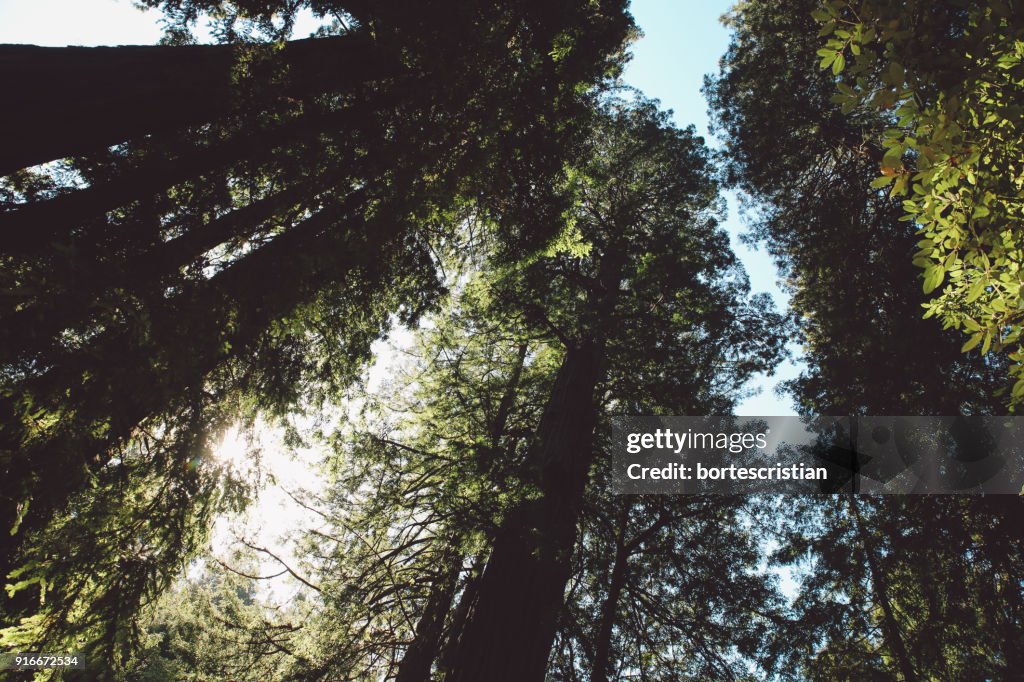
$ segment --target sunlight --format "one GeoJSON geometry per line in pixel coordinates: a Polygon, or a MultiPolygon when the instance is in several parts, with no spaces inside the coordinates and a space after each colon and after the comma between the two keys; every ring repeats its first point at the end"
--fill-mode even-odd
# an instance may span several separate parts
{"type": "Polygon", "coordinates": [[[252,461],[257,447],[238,425],[234,425],[227,430],[218,444],[213,450],[213,458],[219,463],[227,466],[235,472],[243,472],[252,468],[254,462],[252,461]]]}

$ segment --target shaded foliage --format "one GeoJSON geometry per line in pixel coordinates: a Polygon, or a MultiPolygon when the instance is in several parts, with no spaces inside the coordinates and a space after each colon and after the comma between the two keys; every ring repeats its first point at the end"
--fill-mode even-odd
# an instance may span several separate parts
{"type": "Polygon", "coordinates": [[[982,355],[993,349],[1008,353],[1010,376],[1015,378],[1009,397],[1011,406],[1024,400],[1020,330],[1021,244],[1018,236],[1022,213],[1024,177],[1020,164],[1023,140],[1019,123],[1024,113],[1024,27],[1019,4],[1013,2],[859,3],[824,3],[815,15],[831,39],[819,50],[821,65],[842,76],[834,99],[847,111],[860,106],[884,119],[887,125],[878,141],[885,149],[875,187],[892,186],[893,197],[903,197],[904,220],[913,221],[920,239],[912,263],[923,270],[923,291],[934,295],[924,305],[926,317],[937,316],[946,328],[958,329],[969,335],[961,350],[979,348],[982,355]]]}
{"type": "MultiPolygon", "coordinates": [[[[393,317],[410,324],[440,299],[436,255],[470,209],[493,217],[504,258],[515,258],[547,239],[545,211],[559,208],[535,198],[554,182],[585,124],[593,87],[616,68],[631,24],[620,3],[452,3],[449,11],[408,3],[376,3],[369,18],[357,7],[334,7],[354,19],[337,36],[296,43],[253,43],[239,33],[221,36],[240,44],[208,48],[226,86],[195,104],[184,96],[167,105],[167,124],[150,129],[116,128],[112,139],[81,129],[74,140],[91,139],[89,153],[61,163],[55,171],[27,169],[7,177],[2,247],[4,300],[0,418],[0,463],[5,481],[0,519],[5,527],[2,572],[50,589],[48,604],[88,604],[87,592],[65,590],[64,571],[100,569],[54,561],[46,533],[85,538],[127,518],[159,518],[145,502],[152,494],[119,496],[116,480],[135,490],[165,474],[178,497],[158,505],[169,533],[137,533],[122,542],[143,545],[167,573],[196,547],[192,535],[217,505],[220,485],[211,467],[188,465],[204,459],[232,413],[282,415],[305,401],[314,405],[350,382],[393,317]],[[380,55],[389,69],[336,69],[336,60],[375,64],[380,55]],[[94,484],[108,490],[116,508],[96,508],[94,484]]],[[[188,45],[151,47],[152,59],[186,85],[196,67],[188,45]]],[[[90,64],[98,79],[121,75],[132,50],[113,50],[90,64]]],[[[126,605],[138,604],[162,582],[149,572],[119,592],[126,605]]],[[[24,588],[3,606],[8,622],[39,609],[24,588]]],[[[73,634],[87,622],[49,619],[40,636],[73,634]]],[[[100,88],[75,104],[84,110],[106,111],[100,88]]],[[[82,58],[77,51],[58,52],[45,63],[69,63],[82,58]]],[[[142,95],[139,80],[126,82],[126,92],[142,95]]]]}
{"type": "MultiPolygon", "coordinates": [[[[820,28],[812,15],[819,3],[748,2],[737,7],[726,20],[735,33],[719,74],[706,82],[707,95],[726,145],[723,155],[730,181],[752,199],[752,240],[764,243],[787,275],[808,368],[786,387],[807,414],[999,414],[1004,409],[996,392],[1007,366],[991,355],[960,354],[961,339],[921,318],[921,291],[911,260],[919,238],[904,220],[904,207],[875,181],[887,153],[881,134],[893,122],[884,110],[845,107],[836,93],[836,72],[819,70],[820,28]]],[[[778,629],[778,673],[787,679],[1010,679],[1016,674],[1015,645],[1019,634],[1020,577],[1016,563],[1024,536],[1004,522],[1020,509],[1020,499],[989,500],[974,498],[840,498],[778,502],[775,513],[783,527],[774,561],[804,577],[790,627],[778,629]],[[998,546],[983,538],[997,526],[1002,539],[998,546]]]]}

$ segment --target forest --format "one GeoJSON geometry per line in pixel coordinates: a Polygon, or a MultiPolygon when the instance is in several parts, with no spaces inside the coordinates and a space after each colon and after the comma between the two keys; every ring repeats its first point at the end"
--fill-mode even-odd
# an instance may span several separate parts
{"type": "Polygon", "coordinates": [[[715,140],[707,140],[621,77],[641,32],[624,0],[139,0],[133,4],[161,15],[160,43],[101,47],[0,45],[0,70],[8,97],[0,111],[0,531],[0,679],[81,682],[686,682],[705,681],[983,682],[1024,680],[1024,506],[1019,495],[616,495],[608,452],[614,418],[624,415],[732,415],[754,381],[796,357],[801,370],[778,388],[805,415],[1015,416],[1024,406],[1024,11],[1019,0],[738,0],[722,18],[730,43],[702,88],[715,140]],[[744,240],[770,254],[789,300],[785,309],[754,289],[724,227],[727,192],[743,201],[744,240]],[[254,511],[288,531],[288,551],[227,527],[254,511]],[[10,663],[22,653],[74,654],[82,665],[33,669],[10,663]],[[274,520],[259,502],[272,489],[302,515],[274,520]],[[310,467],[302,485],[283,483],[273,459],[310,467]],[[318,19],[314,36],[294,35],[300,16],[318,19]]]}

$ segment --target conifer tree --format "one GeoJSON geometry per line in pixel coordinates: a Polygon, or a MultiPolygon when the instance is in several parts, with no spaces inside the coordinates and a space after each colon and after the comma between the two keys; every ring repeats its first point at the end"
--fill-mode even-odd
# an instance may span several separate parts
{"type": "Polygon", "coordinates": [[[335,394],[356,376],[374,341],[397,319],[411,324],[442,295],[434,256],[469,210],[496,216],[504,257],[513,260],[551,236],[540,228],[553,222],[531,208],[560,211],[553,203],[534,200],[555,182],[585,125],[595,85],[617,70],[631,25],[622,3],[568,3],[449,3],[447,12],[417,3],[156,3],[173,19],[170,44],[148,48],[5,48],[2,64],[27,100],[5,113],[18,141],[5,156],[0,251],[4,303],[0,313],[0,573],[16,587],[3,604],[4,623],[29,631],[73,633],[122,618],[160,589],[201,542],[209,519],[229,496],[208,455],[228,423],[260,413],[274,417],[335,394]],[[57,72],[78,84],[65,93],[82,115],[66,132],[50,135],[55,91],[38,87],[44,74],[57,72]],[[289,24],[302,7],[340,18],[332,35],[286,43],[289,24]],[[220,46],[188,46],[187,25],[204,10],[221,17],[220,46]],[[19,620],[43,609],[45,622],[19,620]],[[188,97],[195,88],[209,88],[205,97],[188,97]],[[116,82],[125,95],[107,96],[116,82]],[[55,159],[49,168],[22,168],[55,159]]]}
{"type": "MultiPolygon", "coordinates": [[[[846,109],[835,95],[835,73],[819,69],[820,28],[812,15],[819,3],[748,2],[726,16],[734,35],[719,74],[707,81],[706,93],[726,144],[725,156],[731,181],[759,205],[752,236],[766,244],[787,276],[808,365],[801,377],[787,386],[804,414],[897,415],[1001,414],[1005,407],[997,392],[1006,370],[999,359],[960,353],[961,339],[921,318],[922,295],[911,260],[918,238],[902,218],[904,207],[875,181],[886,153],[880,135],[890,123],[884,113],[864,108],[846,109]]],[[[1021,633],[1019,590],[993,589],[992,584],[1019,584],[1013,574],[1024,536],[1002,520],[1020,511],[1019,497],[992,501],[974,497],[865,499],[840,497],[780,503],[776,513],[786,528],[776,560],[806,575],[795,608],[793,627],[779,629],[779,672],[793,679],[904,679],[1013,677],[1011,641],[1021,633]],[[984,528],[1003,528],[1003,543],[978,542],[984,528]],[[994,567],[971,576],[968,589],[960,571],[969,565],[994,567]],[[958,637],[964,626],[974,629],[975,638],[958,637]]]]}

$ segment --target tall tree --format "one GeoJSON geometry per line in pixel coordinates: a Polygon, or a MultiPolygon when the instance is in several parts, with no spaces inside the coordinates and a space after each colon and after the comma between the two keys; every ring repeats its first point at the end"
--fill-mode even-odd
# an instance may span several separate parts
{"type": "Polygon", "coordinates": [[[765,244],[786,277],[809,369],[790,386],[802,409],[820,414],[856,414],[868,409],[875,414],[928,414],[985,413],[1003,410],[996,395],[1001,363],[975,355],[961,356],[959,336],[921,320],[922,295],[909,257],[916,249],[914,230],[901,221],[902,207],[883,190],[873,187],[884,152],[877,136],[887,123],[874,112],[858,110],[846,115],[834,101],[835,75],[818,69],[818,25],[811,15],[817,4],[809,1],[784,5],[768,2],[745,2],[724,18],[734,34],[718,75],[707,80],[705,88],[717,129],[725,144],[723,156],[730,182],[754,203],[751,238],[765,244]]]}
{"type": "Polygon", "coordinates": [[[728,412],[737,389],[753,371],[770,366],[779,357],[778,317],[766,308],[764,299],[745,303],[746,282],[735,263],[725,234],[716,226],[717,189],[709,171],[706,151],[690,131],[673,130],[649,103],[612,107],[573,178],[576,208],[567,217],[562,249],[511,272],[500,292],[513,310],[522,310],[564,347],[564,354],[527,455],[527,481],[534,491],[508,511],[500,525],[446,680],[542,680],[556,631],[590,469],[601,448],[594,433],[605,411],[617,404],[672,411],[728,412]]]}
{"type": "MultiPolygon", "coordinates": [[[[327,656],[306,674],[312,679],[332,675],[459,679],[541,679],[559,625],[587,484],[611,412],[622,408],[661,412],[728,412],[739,387],[754,370],[771,365],[780,353],[779,318],[762,299],[745,300],[746,283],[716,222],[717,196],[703,147],[690,131],[677,131],[647,102],[630,106],[613,104],[570,177],[574,203],[553,246],[524,265],[499,268],[464,286],[459,304],[446,311],[426,335],[425,366],[416,372],[412,398],[387,398],[380,409],[411,415],[388,427],[386,421],[359,438],[343,431],[327,529],[311,535],[310,552],[330,568],[316,584],[329,605],[319,630],[327,656]]],[[[735,605],[726,616],[657,609],[657,597],[648,593],[640,622],[620,630],[621,601],[610,601],[601,631],[592,633],[611,665],[623,655],[614,643],[622,630],[666,661],[671,634],[684,631],[702,642],[693,670],[732,671],[730,633],[755,650],[758,627],[737,624],[751,613],[735,605]],[[657,635],[640,631],[658,622],[657,635]]],[[[736,516],[734,507],[713,502],[672,505],[650,500],[647,505],[613,504],[642,528],[628,524],[630,567],[623,589],[641,590],[640,574],[654,565],[663,576],[685,574],[695,585],[709,579],[696,561],[688,571],[674,555],[673,533],[686,528],[696,539],[701,523],[727,523],[736,516]]],[[[748,566],[755,558],[747,539],[728,545],[724,534],[721,543],[686,545],[697,556],[716,556],[715,565],[748,566]]],[[[762,583],[751,581],[751,602],[771,601],[762,583]]],[[[592,556],[586,580],[602,580],[592,573],[601,560],[592,556]]],[[[596,552],[598,543],[584,542],[579,551],[596,552]]]]}
{"type": "Polygon", "coordinates": [[[751,523],[758,523],[748,499],[716,496],[612,496],[604,476],[597,476],[587,493],[569,590],[548,675],[548,680],[601,682],[627,680],[638,674],[651,681],[710,679],[735,680],[754,679],[775,626],[785,619],[777,593],[772,588],[770,578],[757,567],[762,558],[751,523]]]}
{"type": "Polygon", "coordinates": [[[519,471],[530,434],[552,372],[552,356],[515,320],[502,320],[486,313],[486,289],[477,281],[464,285],[456,301],[439,313],[411,352],[416,360],[402,379],[376,397],[367,397],[362,426],[349,424],[330,437],[332,485],[317,504],[328,527],[310,533],[306,546],[326,603],[318,646],[324,651],[319,667],[308,675],[365,675],[404,680],[430,680],[434,670],[442,670],[450,636],[464,617],[456,609],[456,597],[473,591],[479,562],[487,555],[497,517],[523,494],[519,471]]]}
{"type": "MultiPolygon", "coordinates": [[[[177,504],[167,504],[168,528],[187,529],[194,524],[191,489],[207,487],[202,468],[186,466],[205,454],[228,418],[227,406],[277,413],[348,382],[394,314],[410,322],[436,301],[440,291],[431,250],[449,235],[469,205],[502,217],[504,254],[516,258],[533,240],[545,241],[544,229],[515,228],[553,224],[525,202],[552,185],[584,124],[592,86],[617,67],[631,24],[621,2],[451,3],[444,9],[419,3],[309,3],[316,12],[343,15],[342,35],[308,41],[255,43],[240,30],[222,34],[237,46],[35,50],[11,47],[2,64],[89,74],[96,90],[71,89],[84,116],[73,134],[44,149],[48,89],[19,109],[29,114],[12,122],[36,155],[8,157],[6,168],[88,151],[52,170],[28,169],[9,175],[4,185],[6,209],[0,216],[3,303],[0,381],[0,470],[5,482],[0,499],[0,574],[19,568],[18,584],[54,584],[51,604],[62,588],[41,538],[45,528],[107,528],[91,486],[115,489],[118,480],[162,482],[161,469],[184,479],[177,504]],[[147,98],[148,78],[124,71],[132,63],[169,75],[168,98],[147,98]],[[122,83],[133,105],[111,112],[102,84],[122,83]],[[196,103],[185,95],[191,83],[220,85],[196,103]],[[198,56],[209,57],[208,73],[197,74],[198,56]],[[161,114],[135,125],[150,110],[161,114]]],[[[168,3],[152,3],[185,20],[206,9],[253,24],[276,42],[303,3],[168,3]]],[[[173,562],[189,554],[188,532],[132,536],[153,557],[173,562]]],[[[3,608],[8,621],[33,610],[22,593],[3,608]]],[[[147,505],[110,493],[128,516],[147,513],[147,505]]],[[[151,580],[120,591],[131,604],[151,580]]]]}
{"type": "MultiPolygon", "coordinates": [[[[886,153],[880,134],[890,123],[885,114],[863,108],[844,111],[835,95],[836,75],[819,69],[820,28],[811,15],[818,3],[745,2],[725,19],[734,36],[718,76],[708,80],[706,90],[721,133],[731,181],[757,205],[752,238],[765,242],[787,276],[809,368],[787,388],[808,414],[992,414],[1004,409],[996,392],[1006,368],[994,357],[960,353],[961,339],[921,319],[922,296],[911,261],[918,237],[902,218],[904,208],[875,182],[886,153]]],[[[941,623],[951,634],[968,621],[994,642],[1020,630],[1020,624],[982,625],[985,613],[1015,613],[1019,590],[995,592],[986,582],[1016,584],[1012,567],[1024,537],[999,520],[1020,511],[1019,498],[994,503],[976,498],[903,499],[887,497],[874,500],[806,500],[781,506],[782,520],[791,519],[776,559],[804,576],[803,590],[795,605],[795,629],[780,631],[781,671],[795,679],[830,679],[847,675],[860,679],[919,679],[972,674],[960,662],[971,660],[981,676],[1010,676],[1007,651],[988,651],[980,664],[969,644],[939,635],[928,623],[941,623]],[[1000,566],[967,595],[956,586],[965,555],[975,556],[979,564],[1000,566]],[[977,526],[999,525],[1008,531],[1001,547],[935,540],[978,537],[977,526]],[[966,608],[954,616],[947,605],[962,602],[966,608]]]]}
{"type": "Polygon", "coordinates": [[[901,205],[920,240],[912,262],[923,270],[923,292],[930,295],[925,314],[969,335],[963,346],[964,353],[979,346],[983,355],[994,349],[1009,353],[1009,373],[1015,380],[1009,395],[1011,406],[1024,402],[1020,303],[1022,244],[1017,235],[1024,212],[1024,174],[1019,163],[1024,141],[1019,122],[1024,114],[1024,29],[1019,2],[919,2],[909,1],[896,3],[860,2],[823,3],[815,14],[830,38],[819,51],[822,66],[841,76],[836,97],[846,111],[862,107],[884,119],[887,126],[877,143],[885,147],[875,187],[892,186],[892,195],[906,197],[901,205]]]}

